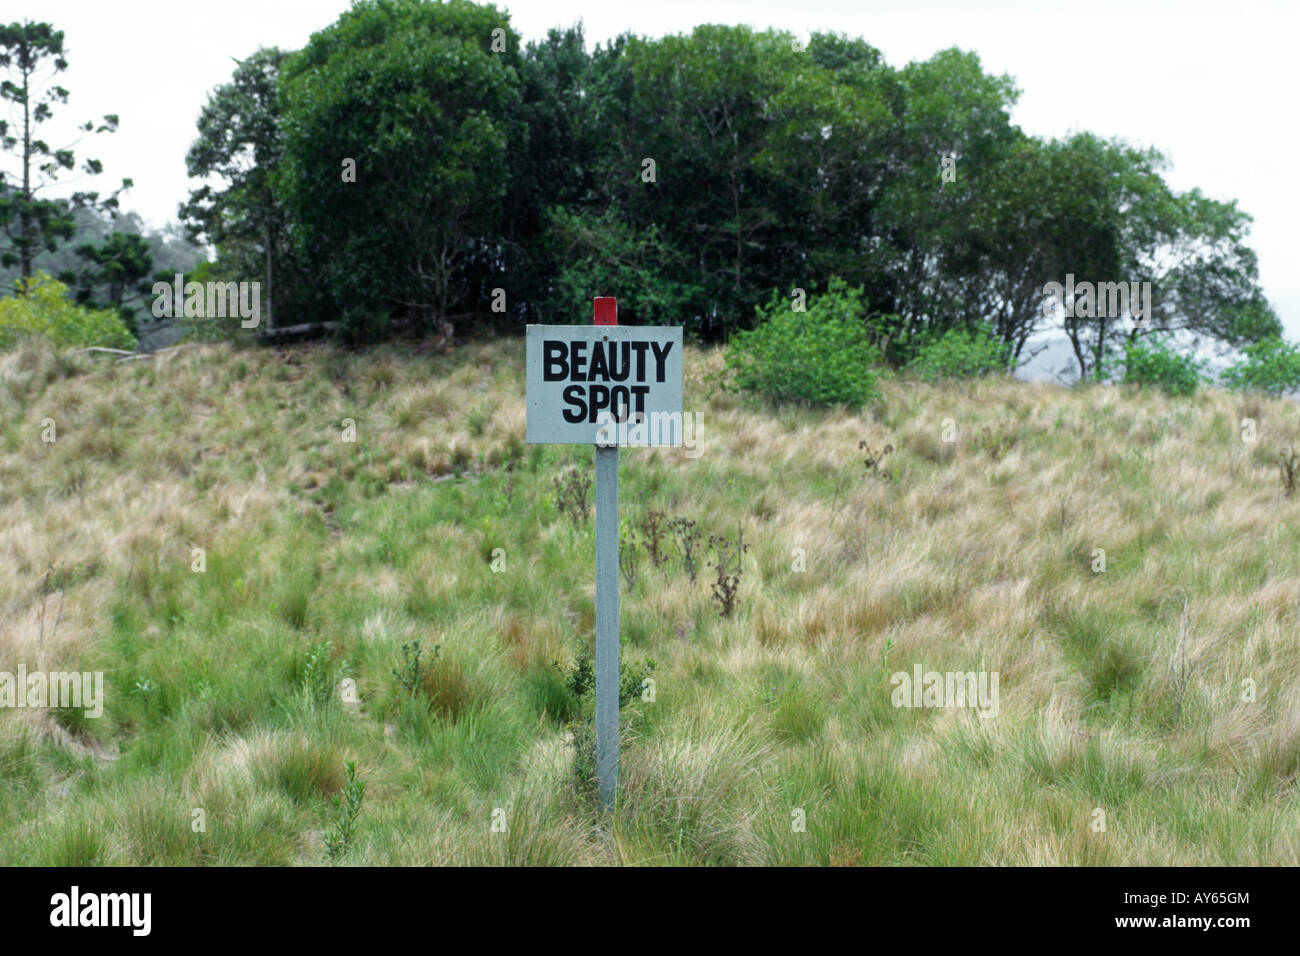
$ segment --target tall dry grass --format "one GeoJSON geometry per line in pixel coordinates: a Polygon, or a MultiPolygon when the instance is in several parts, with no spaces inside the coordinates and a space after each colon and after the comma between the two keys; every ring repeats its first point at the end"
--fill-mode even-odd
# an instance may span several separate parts
{"type": "Polygon", "coordinates": [[[590,450],[523,445],[523,345],[505,340],[426,357],[391,348],[359,356],[320,346],[276,353],[215,345],[119,365],[30,343],[0,357],[0,669],[104,670],[108,682],[104,718],[63,710],[0,709],[0,862],[210,864],[319,862],[344,761],[355,760],[368,790],[350,863],[1296,864],[1300,842],[1300,709],[1296,595],[1300,594],[1300,504],[1283,494],[1275,454],[1300,434],[1294,403],[1206,390],[1187,400],[1109,386],[1072,389],[994,379],[936,387],[888,378],[880,402],[860,413],[763,409],[721,388],[721,352],[688,353],[686,406],[703,414],[701,451],[630,449],[623,454],[622,511],[635,524],[651,507],[750,542],[735,615],[720,617],[702,555],[700,580],[643,566],[621,597],[625,659],[655,658],[655,698],[625,707],[621,807],[606,821],[574,779],[563,677],[594,627],[592,534],[556,514],[550,479],[568,465],[590,467],[590,450]],[[966,709],[893,707],[891,674],[924,670],[999,673],[997,717],[966,709]],[[420,641],[430,668],[413,694],[394,680],[404,645],[420,641]],[[858,442],[894,449],[869,473],[858,442]],[[1243,441],[1242,418],[1255,420],[1256,441],[1243,441]]]}

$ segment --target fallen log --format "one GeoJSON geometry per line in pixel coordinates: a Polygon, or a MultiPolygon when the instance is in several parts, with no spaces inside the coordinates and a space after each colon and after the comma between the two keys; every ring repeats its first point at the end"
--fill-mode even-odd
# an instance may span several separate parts
{"type": "Polygon", "coordinates": [[[213,344],[204,342],[194,342],[192,343],[184,343],[148,352],[129,354],[125,357],[117,360],[118,364],[131,361],[151,358],[155,356],[179,350],[200,347],[204,345],[213,344]]]}
{"type": "Polygon", "coordinates": [[[327,332],[335,330],[338,326],[337,322],[328,321],[320,323],[308,323],[265,330],[260,335],[264,338],[273,338],[281,336],[286,336],[308,334],[314,332],[327,332]]]}
{"type": "Polygon", "coordinates": [[[135,351],[106,347],[94,346],[73,350],[71,354],[80,354],[90,352],[105,353],[121,355],[137,355],[135,351]]]}

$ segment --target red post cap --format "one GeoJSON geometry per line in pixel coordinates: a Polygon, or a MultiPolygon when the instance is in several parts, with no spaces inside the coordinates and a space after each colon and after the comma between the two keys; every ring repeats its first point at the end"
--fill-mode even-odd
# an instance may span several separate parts
{"type": "Polygon", "coordinates": [[[597,297],[593,299],[594,313],[594,325],[617,325],[617,297],[597,297]]]}

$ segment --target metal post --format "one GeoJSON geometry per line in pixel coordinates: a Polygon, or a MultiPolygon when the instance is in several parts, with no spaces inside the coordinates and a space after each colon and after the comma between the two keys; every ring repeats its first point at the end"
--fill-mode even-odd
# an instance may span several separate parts
{"type": "MultiPolygon", "coordinates": [[[[611,447],[595,446],[596,487],[596,756],[598,785],[602,806],[612,812],[616,803],[619,757],[619,692],[620,688],[619,601],[619,569],[618,560],[619,526],[618,488],[619,448],[611,442],[611,447]]],[[[595,297],[593,301],[593,324],[599,326],[617,326],[617,297],[595,297]]]]}
{"type": "Polygon", "coordinates": [[[595,716],[597,773],[601,802],[607,810],[614,810],[616,797],[619,759],[619,655],[619,584],[618,549],[619,545],[618,506],[619,447],[595,447],[596,595],[596,711],[595,716]]]}

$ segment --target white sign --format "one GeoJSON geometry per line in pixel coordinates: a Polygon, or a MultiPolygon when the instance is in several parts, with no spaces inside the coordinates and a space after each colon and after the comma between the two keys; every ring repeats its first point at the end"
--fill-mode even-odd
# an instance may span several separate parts
{"type": "Polygon", "coordinates": [[[554,326],[528,325],[526,331],[526,442],[545,443],[658,446],[683,444],[682,401],[683,337],[681,328],[617,326],[554,326]]]}

